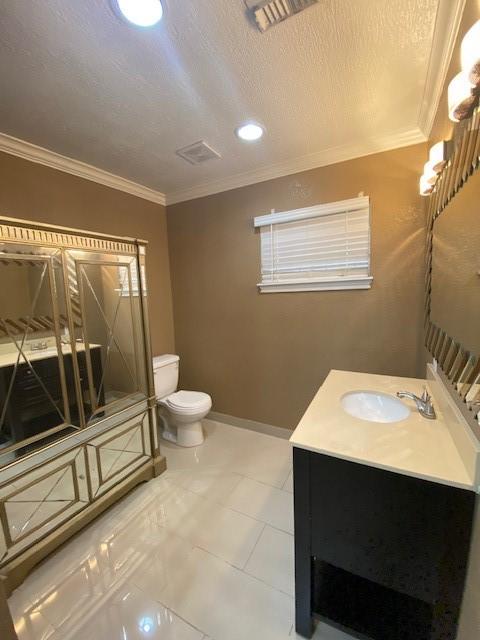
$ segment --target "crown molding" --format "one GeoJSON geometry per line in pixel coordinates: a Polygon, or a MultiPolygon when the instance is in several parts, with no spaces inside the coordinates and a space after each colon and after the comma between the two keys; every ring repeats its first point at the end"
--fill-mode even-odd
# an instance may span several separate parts
{"type": "Polygon", "coordinates": [[[166,202],[165,194],[108,172],[93,166],[57,153],[0,132],[0,151],[15,156],[103,185],[135,196],[165,206],[166,202]]]}
{"type": "Polygon", "coordinates": [[[426,137],[430,136],[450,64],[465,6],[467,0],[440,0],[438,7],[427,73],[424,93],[419,113],[419,127],[426,137]]]}
{"type": "Polygon", "coordinates": [[[258,169],[241,173],[219,180],[203,183],[190,188],[183,189],[172,192],[166,194],[167,206],[186,201],[254,184],[345,161],[385,151],[425,142],[427,138],[420,129],[415,128],[387,136],[371,139],[365,142],[349,144],[335,147],[282,162],[262,167],[258,169]]]}

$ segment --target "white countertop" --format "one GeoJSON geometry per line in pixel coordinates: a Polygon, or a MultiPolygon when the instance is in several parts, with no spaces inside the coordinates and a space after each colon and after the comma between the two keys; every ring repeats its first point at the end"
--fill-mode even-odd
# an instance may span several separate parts
{"type": "Polygon", "coordinates": [[[428,380],[332,370],[310,404],[290,439],[293,446],[335,457],[439,483],[471,490],[475,489],[475,472],[466,468],[443,413],[435,399],[435,394],[428,380]],[[353,417],[345,412],[340,403],[341,397],[348,392],[358,390],[380,391],[395,396],[397,391],[408,390],[420,396],[425,385],[431,392],[437,414],[437,420],[428,420],[420,415],[413,401],[406,399],[401,400],[409,406],[411,413],[405,420],[391,423],[376,423],[353,417]]]}
{"type": "MultiPolygon", "coordinates": [[[[33,351],[27,348],[24,352],[29,361],[31,362],[39,360],[57,357],[58,353],[56,346],[52,347],[51,346],[46,349],[33,351]]],[[[11,366],[15,365],[17,361],[19,352],[17,351],[0,352],[0,368],[11,366]]],[[[70,355],[72,351],[70,344],[62,344],[62,351],[63,355],[70,355]]],[[[86,351],[84,343],[76,343],[76,352],[86,351]]],[[[101,345],[91,344],[90,349],[99,348],[101,345]]],[[[24,358],[20,357],[19,364],[25,364],[24,358]]]]}

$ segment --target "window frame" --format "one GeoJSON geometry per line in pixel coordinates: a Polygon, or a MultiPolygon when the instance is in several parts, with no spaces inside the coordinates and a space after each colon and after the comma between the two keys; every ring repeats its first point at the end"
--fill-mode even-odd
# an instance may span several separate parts
{"type": "MultiPolygon", "coordinates": [[[[274,282],[261,282],[256,285],[261,293],[275,293],[313,291],[358,290],[370,289],[373,281],[371,273],[371,210],[370,199],[367,195],[345,200],[315,205],[310,207],[259,216],[254,218],[254,227],[259,228],[291,222],[295,222],[319,217],[368,209],[368,275],[357,275],[313,277],[309,277],[284,280],[278,280],[274,282]]],[[[263,256],[260,248],[261,271],[263,264],[263,256]]]]}

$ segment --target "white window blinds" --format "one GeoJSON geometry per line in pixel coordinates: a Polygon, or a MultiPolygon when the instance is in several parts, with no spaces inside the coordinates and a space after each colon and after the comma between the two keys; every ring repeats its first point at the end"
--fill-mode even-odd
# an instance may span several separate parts
{"type": "MultiPolygon", "coordinates": [[[[129,297],[131,293],[131,295],[135,297],[139,297],[139,289],[138,272],[137,268],[132,268],[130,269],[126,266],[118,266],[118,275],[120,288],[119,290],[122,297],[129,297]],[[131,281],[132,289],[130,292],[129,283],[129,270],[131,281]]],[[[143,265],[141,267],[142,271],[142,275],[145,281],[145,269],[143,265]]]]}
{"type": "Polygon", "coordinates": [[[261,281],[258,286],[262,292],[350,289],[370,288],[372,279],[370,275],[370,213],[368,196],[291,211],[272,214],[255,218],[254,225],[261,228],[261,281]]]}

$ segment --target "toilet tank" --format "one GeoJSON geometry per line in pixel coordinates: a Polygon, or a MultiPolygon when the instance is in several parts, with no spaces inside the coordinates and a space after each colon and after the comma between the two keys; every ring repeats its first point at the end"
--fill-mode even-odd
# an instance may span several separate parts
{"type": "Polygon", "coordinates": [[[153,367],[155,390],[156,397],[160,400],[173,393],[177,390],[179,371],[179,356],[170,354],[166,354],[164,355],[153,357],[153,367]]]}

